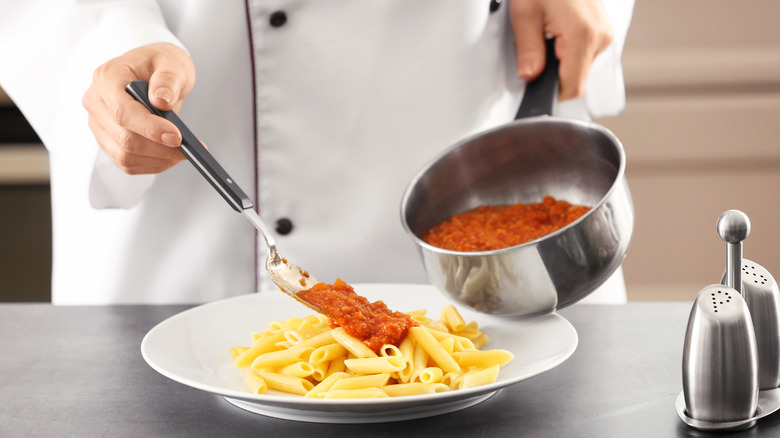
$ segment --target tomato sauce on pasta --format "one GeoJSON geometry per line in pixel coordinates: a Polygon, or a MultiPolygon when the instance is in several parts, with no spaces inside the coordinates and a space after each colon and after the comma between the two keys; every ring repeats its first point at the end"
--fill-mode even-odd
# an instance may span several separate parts
{"type": "Polygon", "coordinates": [[[320,308],[331,320],[331,327],[340,326],[350,335],[360,340],[374,352],[378,352],[384,344],[392,344],[398,346],[407,335],[410,327],[416,325],[409,315],[399,312],[391,312],[382,301],[371,302],[356,293],[353,288],[341,279],[337,279],[333,285],[319,283],[310,288],[296,293],[304,300],[320,308]]]}
{"type": "Polygon", "coordinates": [[[448,250],[467,252],[494,250],[522,244],[534,240],[564,227],[588,212],[590,208],[585,206],[573,205],[565,201],[558,200],[546,195],[540,203],[493,206],[483,206],[452,217],[433,227],[422,236],[422,240],[431,245],[448,250]]]}

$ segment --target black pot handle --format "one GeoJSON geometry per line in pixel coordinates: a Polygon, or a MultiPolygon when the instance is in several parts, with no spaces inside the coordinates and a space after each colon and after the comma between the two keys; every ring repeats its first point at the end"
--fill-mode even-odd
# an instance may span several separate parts
{"type": "Polygon", "coordinates": [[[544,115],[552,115],[553,104],[556,98],[559,85],[559,62],[555,54],[555,38],[546,39],[546,61],[545,66],[541,74],[535,79],[527,84],[525,92],[515,119],[544,115]]]}

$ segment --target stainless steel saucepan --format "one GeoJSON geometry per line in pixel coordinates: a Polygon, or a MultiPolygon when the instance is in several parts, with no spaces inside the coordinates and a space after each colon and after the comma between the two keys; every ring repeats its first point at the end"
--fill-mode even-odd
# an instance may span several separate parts
{"type": "Polygon", "coordinates": [[[620,141],[607,129],[597,124],[580,120],[550,116],[558,85],[558,62],[550,39],[546,67],[540,77],[528,85],[515,121],[482,133],[458,143],[425,166],[411,181],[403,197],[401,211],[403,225],[417,246],[429,279],[433,285],[456,301],[478,311],[499,316],[515,317],[542,314],[577,302],[601,285],[621,264],[628,250],[634,222],[634,208],[625,175],[625,153],[620,141]],[[421,236],[431,227],[452,216],[480,206],[539,202],[547,195],[576,204],[590,206],[589,212],[564,228],[531,242],[499,250],[476,252],[458,252],[434,247],[422,241],[421,236]]]}

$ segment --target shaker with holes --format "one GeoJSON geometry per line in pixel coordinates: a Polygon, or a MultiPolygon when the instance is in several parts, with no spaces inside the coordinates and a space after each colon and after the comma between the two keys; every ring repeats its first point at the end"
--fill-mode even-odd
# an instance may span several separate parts
{"type": "Polygon", "coordinates": [[[694,303],[687,327],[683,357],[683,392],[688,416],[699,421],[712,422],[734,422],[751,418],[756,412],[758,393],[758,367],[756,341],[751,318],[744,300],[736,290],[722,285],[713,284],[704,288],[694,303]]]}
{"type": "Polygon", "coordinates": [[[758,359],[756,335],[748,305],[738,289],[742,289],[742,243],[749,234],[750,224],[745,215],[733,210],[723,214],[717,224],[717,230],[723,240],[727,242],[727,255],[726,284],[712,284],[702,289],[694,303],[689,318],[684,345],[682,371],[685,408],[684,415],[689,419],[688,424],[708,425],[734,423],[749,427],[755,423],[751,420],[757,412],[758,394],[758,359]]]}
{"type": "Polygon", "coordinates": [[[727,268],[720,283],[732,287],[741,293],[750,313],[756,338],[758,357],[758,378],[760,390],[774,389],[780,387],[780,292],[777,284],[772,276],[764,267],[753,261],[741,257],[741,241],[737,250],[727,239],[731,237],[722,233],[735,226],[745,226],[749,233],[750,223],[748,217],[743,213],[737,210],[729,210],[722,215],[718,222],[718,230],[722,238],[729,246],[727,253],[727,268]],[[732,250],[739,251],[739,255],[731,254],[732,250]],[[729,270],[735,271],[731,276],[729,270]],[[721,233],[721,225],[724,229],[721,233]]]}

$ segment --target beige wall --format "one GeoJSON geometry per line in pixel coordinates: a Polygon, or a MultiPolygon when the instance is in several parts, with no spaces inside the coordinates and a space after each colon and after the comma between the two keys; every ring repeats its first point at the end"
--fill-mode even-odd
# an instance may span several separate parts
{"type": "Polygon", "coordinates": [[[730,0],[638,0],[624,54],[627,89],[627,109],[621,116],[598,121],[615,132],[624,144],[628,159],[628,177],[636,208],[635,233],[624,267],[630,299],[693,299],[705,285],[718,282],[725,266],[725,246],[715,231],[716,220],[723,211],[734,208],[744,211],[751,219],[752,231],[744,246],[744,256],[759,263],[780,279],[780,260],[774,247],[780,243],[780,204],[780,67],[780,2],[765,0],[734,1],[730,0]]]}

